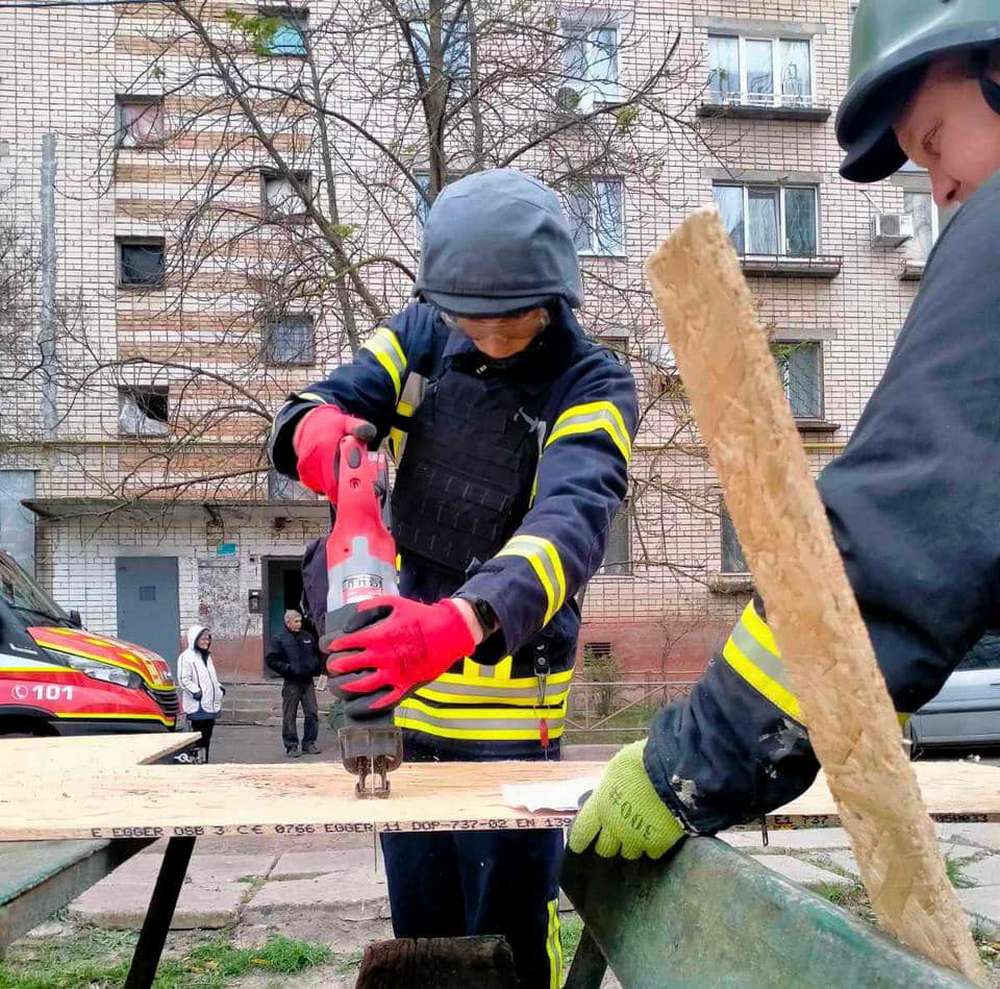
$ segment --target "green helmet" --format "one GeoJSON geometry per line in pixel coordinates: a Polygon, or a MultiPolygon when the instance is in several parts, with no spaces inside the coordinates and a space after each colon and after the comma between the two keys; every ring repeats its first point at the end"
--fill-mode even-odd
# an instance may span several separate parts
{"type": "MultiPolygon", "coordinates": [[[[1000,0],[860,0],[854,22],[848,92],[837,114],[836,135],[846,154],[840,170],[845,178],[860,182],[875,182],[897,171],[907,160],[891,126],[921,82],[933,56],[981,48],[986,54],[1000,39],[1000,0]]],[[[984,97],[1000,114],[1000,86],[987,78],[985,53],[980,74],[984,97]]]]}

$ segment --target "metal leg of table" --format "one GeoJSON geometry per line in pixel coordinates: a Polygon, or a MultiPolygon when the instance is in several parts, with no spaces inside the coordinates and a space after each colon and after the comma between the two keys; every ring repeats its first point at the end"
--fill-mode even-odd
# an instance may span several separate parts
{"type": "Polygon", "coordinates": [[[591,935],[588,928],[584,927],[575,955],[564,985],[564,989],[599,989],[607,969],[607,962],[597,944],[591,935]]]}
{"type": "Polygon", "coordinates": [[[169,840],[135,951],[124,989],[149,989],[152,985],[195,843],[195,837],[174,837],[169,840]]]}

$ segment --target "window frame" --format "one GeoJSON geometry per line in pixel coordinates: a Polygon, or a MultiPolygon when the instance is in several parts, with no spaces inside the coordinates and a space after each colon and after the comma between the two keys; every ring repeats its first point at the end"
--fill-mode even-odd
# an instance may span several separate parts
{"type": "Polygon", "coordinates": [[[124,235],[116,237],[116,285],[119,290],[128,291],[145,291],[163,289],[166,285],[166,241],[164,236],[124,235]],[[161,275],[157,281],[141,282],[125,282],[124,277],[124,261],[123,248],[128,247],[143,247],[157,246],[161,248],[163,261],[161,275]]]}
{"type": "Polygon", "coordinates": [[[595,575],[606,577],[630,577],[633,573],[632,546],[632,530],[630,514],[630,500],[627,496],[621,503],[610,523],[608,530],[608,538],[604,557],[595,575]],[[620,526],[624,529],[624,533],[619,532],[618,537],[624,542],[625,559],[609,563],[607,559],[616,526],[620,526]]]}
{"type": "Polygon", "coordinates": [[[259,16],[280,18],[297,30],[302,40],[302,51],[275,51],[270,48],[271,40],[267,41],[268,57],[275,58],[294,58],[303,59],[307,57],[309,48],[306,38],[309,28],[310,9],[307,5],[279,4],[258,4],[257,11],[259,16]]]}
{"type": "Polygon", "coordinates": [[[714,92],[711,86],[711,75],[715,70],[711,65],[711,45],[707,44],[708,79],[706,83],[706,90],[709,96],[721,105],[735,105],[766,108],[810,109],[818,105],[815,43],[814,38],[801,36],[744,34],[719,30],[710,30],[705,34],[708,41],[714,38],[736,39],[738,44],[739,74],[739,89],[737,93],[714,92]],[[798,42],[807,44],[809,50],[810,90],[809,95],[794,97],[781,92],[783,80],[782,42],[798,42]],[[767,94],[750,94],[747,83],[747,69],[746,42],[770,43],[771,49],[771,66],[772,88],[769,102],[750,98],[767,94]]]}
{"type": "MultiPolygon", "coordinates": [[[[596,175],[579,180],[589,182],[590,188],[588,199],[590,206],[590,215],[588,219],[588,238],[590,246],[586,249],[577,248],[578,257],[597,258],[627,258],[627,246],[625,212],[624,179],[619,176],[596,175]],[[599,184],[612,184],[618,186],[619,225],[617,251],[603,251],[595,248],[594,244],[599,227],[598,200],[595,187],[599,184]]],[[[572,233],[574,214],[569,209],[564,197],[563,207],[569,219],[572,233]]],[[[573,193],[573,184],[567,186],[567,194],[573,193]]]]}
{"type": "MultiPolygon", "coordinates": [[[[772,349],[777,346],[808,347],[815,349],[817,366],[818,411],[816,415],[801,416],[795,414],[790,392],[791,388],[791,381],[782,380],[782,386],[796,422],[821,422],[825,420],[826,411],[825,404],[825,352],[822,340],[814,339],[798,339],[792,340],[780,338],[771,341],[772,349]]],[[[779,376],[782,371],[779,365],[779,376]]]]}
{"type": "MultiPolygon", "coordinates": [[[[719,535],[720,554],[719,559],[719,573],[724,576],[731,577],[746,577],[751,576],[751,571],[747,562],[734,524],[723,499],[720,498],[719,509],[720,526],[719,535]],[[727,531],[731,536],[744,567],[740,570],[727,568],[727,551],[727,531]]],[[[732,555],[732,545],[728,552],[732,555]]]]}
{"type": "MultiPolygon", "coordinates": [[[[568,14],[560,17],[559,30],[567,46],[562,55],[562,84],[578,94],[582,105],[587,100],[590,104],[605,105],[619,102],[621,98],[621,62],[620,58],[621,24],[616,17],[594,13],[590,16],[568,14]],[[591,35],[601,31],[614,31],[614,79],[596,79],[591,74],[594,65],[601,60],[590,58],[590,52],[598,47],[598,43],[591,40],[591,35]],[[570,40],[573,35],[582,35],[586,56],[586,78],[571,77],[568,72],[567,58],[570,40]]],[[[589,109],[581,105],[577,109],[589,109]]]]}
{"type": "Polygon", "coordinates": [[[123,150],[131,150],[158,149],[163,148],[166,143],[166,117],[165,100],[163,94],[117,94],[115,98],[115,148],[123,150]],[[156,106],[159,111],[157,115],[162,133],[157,139],[150,141],[138,141],[132,144],[123,143],[127,132],[124,120],[123,108],[128,105],[145,106],[156,106]]]}
{"type": "Polygon", "coordinates": [[[118,398],[118,436],[145,439],[169,436],[170,430],[170,394],[169,385],[160,385],[145,384],[141,385],[119,385],[117,390],[118,398]],[[164,397],[166,415],[163,420],[144,414],[136,397],[143,392],[164,397]],[[141,417],[141,423],[135,431],[130,431],[123,428],[123,419],[125,411],[125,403],[130,399],[141,417]],[[155,429],[144,428],[149,423],[157,424],[155,429]]]}
{"type": "Polygon", "coordinates": [[[262,357],[266,366],[279,368],[310,367],[315,366],[317,359],[316,332],[316,318],[311,312],[288,312],[272,316],[264,320],[262,327],[261,348],[262,357]],[[310,330],[310,339],[311,345],[308,355],[300,359],[288,360],[282,360],[276,359],[273,344],[275,329],[285,320],[302,320],[306,322],[310,330]]]}
{"type": "Polygon", "coordinates": [[[718,205],[715,199],[715,188],[740,188],[743,193],[743,243],[744,251],[739,256],[744,259],[783,259],[818,258],[822,256],[822,233],[820,187],[809,183],[754,182],[744,183],[724,181],[716,181],[712,183],[713,200],[718,205]],[[766,190],[770,192],[778,191],[778,226],[784,250],[776,254],[767,254],[752,252],[748,249],[750,245],[749,210],[749,194],[751,189],[766,190]],[[813,193],[814,215],[814,231],[815,249],[812,254],[801,255],[789,253],[787,224],[786,193],[788,189],[809,191],[813,193]]]}
{"type": "Polygon", "coordinates": [[[271,502],[302,502],[319,500],[319,496],[301,483],[285,476],[271,466],[266,473],[266,501],[271,502]],[[279,484],[286,489],[284,497],[276,494],[275,490],[279,484]]]}

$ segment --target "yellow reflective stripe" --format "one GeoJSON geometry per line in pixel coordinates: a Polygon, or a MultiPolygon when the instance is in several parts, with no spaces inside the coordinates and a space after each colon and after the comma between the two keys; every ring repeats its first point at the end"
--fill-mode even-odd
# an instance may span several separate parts
{"type": "Polygon", "coordinates": [[[399,727],[443,737],[476,740],[496,740],[507,741],[540,739],[540,720],[545,719],[551,739],[560,737],[563,731],[566,711],[566,703],[553,708],[529,709],[505,708],[444,708],[428,705],[411,695],[396,708],[395,724],[399,727]]]}
{"type": "Polygon", "coordinates": [[[414,406],[407,402],[401,400],[397,403],[396,410],[402,417],[412,417],[414,410],[414,406]]]}
{"type": "Polygon", "coordinates": [[[402,431],[396,428],[390,428],[388,437],[391,455],[394,461],[398,464],[401,458],[406,436],[402,431]]]}
{"type": "Polygon", "coordinates": [[[899,725],[901,729],[905,729],[908,724],[910,719],[912,715],[908,713],[897,712],[897,720],[899,725]]]}
{"type": "Polygon", "coordinates": [[[723,656],[734,670],[783,712],[801,723],[802,717],[798,699],[792,690],[774,638],[769,628],[756,612],[752,600],[744,610],[740,620],[734,628],[723,650],[723,656]]]}
{"type": "Polygon", "coordinates": [[[730,637],[723,650],[723,655],[730,666],[759,692],[778,707],[783,712],[801,723],[802,719],[797,698],[779,683],[770,677],[743,654],[730,637]]]}
{"type": "Polygon", "coordinates": [[[362,345],[362,349],[367,349],[374,356],[389,375],[393,383],[395,396],[398,401],[402,388],[402,380],[407,368],[407,360],[395,334],[388,327],[380,327],[375,331],[374,335],[362,345]]]}
{"type": "Polygon", "coordinates": [[[779,659],[781,654],[770,628],[757,613],[752,599],[746,607],[741,617],[741,622],[747,630],[762,647],[779,659]]]}
{"type": "Polygon", "coordinates": [[[515,535],[495,556],[518,556],[527,560],[538,578],[546,594],[548,605],[543,625],[547,624],[564,603],[566,595],[566,582],[564,570],[555,545],[547,539],[531,535],[515,535]]]}
{"type": "Polygon", "coordinates": [[[599,430],[606,432],[619,450],[627,464],[631,456],[631,439],[620,412],[610,401],[599,401],[570,407],[559,416],[546,443],[546,448],[565,436],[577,435],[599,430]]]}
{"type": "Polygon", "coordinates": [[[563,690],[555,691],[547,683],[545,694],[545,708],[538,707],[538,694],[537,685],[522,694],[506,693],[502,685],[497,685],[497,689],[491,691],[485,688],[470,688],[466,690],[441,688],[434,682],[415,691],[415,696],[443,704],[470,703],[493,704],[545,710],[550,706],[559,706],[566,700],[570,688],[568,684],[563,690]]]}
{"type": "Polygon", "coordinates": [[[548,918],[548,924],[546,940],[546,948],[550,965],[550,989],[560,989],[562,982],[563,959],[560,934],[560,921],[558,915],[558,908],[559,900],[557,898],[547,902],[548,918]]]}
{"type": "MultiPolygon", "coordinates": [[[[512,671],[513,657],[508,655],[492,666],[485,664],[478,664],[468,657],[464,658],[463,672],[459,674],[445,673],[434,682],[457,683],[475,683],[487,685],[494,685],[497,680],[510,680],[512,671]]],[[[518,678],[525,683],[530,678],[518,678]]]]}

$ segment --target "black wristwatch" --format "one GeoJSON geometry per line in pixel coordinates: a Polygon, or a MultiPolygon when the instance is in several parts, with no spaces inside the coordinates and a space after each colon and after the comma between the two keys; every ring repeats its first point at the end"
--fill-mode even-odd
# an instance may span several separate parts
{"type": "Polygon", "coordinates": [[[467,598],[460,595],[456,595],[472,606],[483,632],[484,639],[490,636],[496,629],[498,625],[498,620],[496,614],[490,604],[483,599],[475,598],[467,598]]]}

